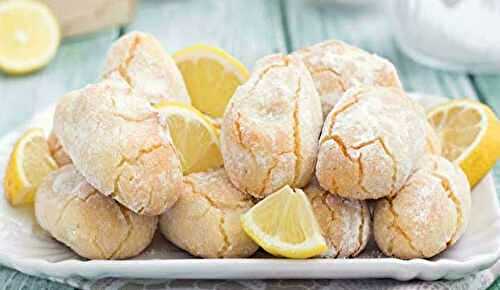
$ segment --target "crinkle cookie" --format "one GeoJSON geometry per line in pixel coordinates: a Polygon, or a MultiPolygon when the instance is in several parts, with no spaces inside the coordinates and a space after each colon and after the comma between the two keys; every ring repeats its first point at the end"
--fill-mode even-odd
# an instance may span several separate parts
{"type": "Polygon", "coordinates": [[[103,78],[123,78],[133,89],[134,93],[138,96],[147,98],[151,103],[157,103],[164,99],[172,99],[185,102],[190,104],[190,99],[181,74],[172,58],[164,50],[158,40],[149,34],[138,32],[131,32],[118,39],[111,47],[108,52],[103,74],[103,78]]]}
{"type": "Polygon", "coordinates": [[[149,215],[159,215],[177,200],[179,187],[182,180],[181,165],[174,148],[167,128],[162,128],[157,115],[146,100],[132,95],[129,86],[116,80],[105,80],[99,83],[87,86],[82,89],[68,93],[60,101],[56,109],[53,128],[57,137],[76,168],[92,186],[105,195],[110,196],[134,212],[149,215]]]}
{"type": "Polygon", "coordinates": [[[84,177],[78,173],[72,165],[67,165],[49,174],[37,190],[35,201],[35,210],[36,218],[41,227],[50,233],[54,238],[68,246],[80,256],[90,259],[125,259],[136,255],[143,251],[150,243],[154,235],[157,225],[157,217],[142,216],[136,214],[121,206],[112,199],[97,192],[91,185],[86,182],[84,177]]]}
{"type": "Polygon", "coordinates": [[[322,187],[343,197],[354,199],[376,199],[386,196],[390,196],[399,191],[416,165],[418,160],[424,153],[426,133],[426,119],[422,110],[398,88],[375,87],[358,87],[348,90],[328,116],[322,129],[316,172],[317,179],[322,187]]]}
{"type": "Polygon", "coordinates": [[[50,153],[56,162],[59,167],[72,163],[70,158],[67,154],[62,147],[62,146],[56,136],[53,132],[51,132],[47,140],[50,153]]]}
{"type": "Polygon", "coordinates": [[[328,114],[346,90],[359,85],[371,85],[391,87],[402,87],[396,70],[392,63],[385,59],[358,48],[337,40],[329,40],[297,51],[294,54],[302,58],[311,74],[321,98],[323,112],[325,116],[328,114]]]}
{"type": "Polygon", "coordinates": [[[195,256],[209,258],[246,257],[250,256],[259,248],[244,232],[240,224],[240,215],[253,206],[250,196],[237,190],[230,182],[223,168],[214,171],[201,173],[194,173],[185,177],[179,200],[174,206],[166,211],[160,218],[160,228],[163,235],[174,244],[195,256]]]}
{"type": "Polygon", "coordinates": [[[311,202],[315,215],[328,246],[328,251],[321,256],[331,258],[338,258],[355,257],[364,250],[369,239],[371,226],[371,219],[369,210],[366,201],[346,199],[330,193],[321,188],[314,179],[304,190],[311,202]]]}
{"type": "Polygon", "coordinates": [[[374,213],[374,233],[375,239],[380,249],[384,254],[404,259],[421,258],[429,258],[442,252],[452,245],[462,236],[470,219],[471,203],[471,194],[469,185],[466,177],[460,168],[442,157],[434,155],[427,155],[422,160],[419,167],[396,196],[382,199],[376,202],[374,213]]]}
{"type": "Polygon", "coordinates": [[[309,73],[300,59],[294,56],[272,55],[258,61],[255,70],[248,81],[237,89],[226,110],[222,124],[221,141],[221,150],[224,160],[227,173],[233,184],[240,190],[259,198],[263,197],[286,185],[297,187],[303,187],[308,183],[312,175],[317,154],[318,138],[322,124],[322,117],[320,101],[309,73]]]}

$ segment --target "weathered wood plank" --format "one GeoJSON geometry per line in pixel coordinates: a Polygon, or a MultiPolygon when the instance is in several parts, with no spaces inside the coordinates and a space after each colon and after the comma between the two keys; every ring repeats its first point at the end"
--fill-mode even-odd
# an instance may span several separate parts
{"type": "Polygon", "coordinates": [[[297,49],[314,43],[333,38],[345,41],[390,59],[397,68],[404,85],[407,90],[439,95],[456,98],[466,96],[475,98],[476,94],[467,76],[463,74],[441,72],[418,64],[401,53],[394,42],[391,35],[391,29],[387,13],[383,6],[375,7],[358,8],[333,4],[326,1],[291,0],[284,2],[292,49],[297,49]]]}
{"type": "Polygon", "coordinates": [[[474,76],[473,79],[481,95],[483,100],[491,106],[498,116],[500,116],[500,75],[486,75],[484,76],[474,76]]]}
{"type": "Polygon", "coordinates": [[[59,283],[50,281],[45,279],[29,276],[21,273],[17,271],[6,267],[0,266],[0,290],[13,289],[47,289],[68,290],[75,288],[59,283]]]}
{"type": "Polygon", "coordinates": [[[69,91],[80,87],[95,80],[98,76],[107,50],[112,41],[118,36],[118,29],[114,29],[83,38],[75,38],[64,40],[54,60],[43,70],[28,76],[14,77],[9,77],[5,75],[0,75],[0,96],[1,100],[0,113],[0,136],[29,118],[37,111],[41,110],[53,102],[60,96],[69,91]]]}
{"type": "Polygon", "coordinates": [[[256,59],[275,52],[286,52],[278,1],[261,0],[257,1],[219,1],[215,0],[195,1],[169,1],[154,0],[140,2],[136,19],[127,29],[127,31],[138,30],[149,32],[159,38],[168,52],[172,53],[181,48],[197,43],[205,43],[220,47],[230,52],[248,66],[252,66],[256,59]]]}

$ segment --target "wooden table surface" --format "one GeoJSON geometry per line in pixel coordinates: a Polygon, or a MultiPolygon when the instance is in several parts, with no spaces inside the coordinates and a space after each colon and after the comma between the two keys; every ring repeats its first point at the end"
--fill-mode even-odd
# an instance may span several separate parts
{"type": "MultiPolygon", "coordinates": [[[[334,38],[343,40],[390,59],[394,63],[407,90],[458,98],[466,96],[487,103],[500,115],[500,74],[488,76],[445,72],[433,69],[417,64],[402,53],[393,41],[387,14],[382,7],[359,8],[330,4],[326,1],[312,0],[259,0],[249,1],[241,0],[221,1],[217,0],[189,1],[144,0],[139,4],[135,21],[128,26],[115,28],[92,35],[64,40],[53,62],[44,70],[32,75],[21,77],[8,77],[0,74],[0,136],[20,124],[70,90],[76,89],[96,80],[103,64],[105,54],[111,43],[127,31],[138,30],[149,32],[159,38],[168,52],[172,53],[181,48],[196,43],[205,43],[218,46],[232,53],[251,69],[255,60],[268,54],[279,52],[286,53],[323,40],[334,38]]],[[[71,289],[69,287],[42,279],[31,277],[10,269],[0,267],[0,289],[16,289],[24,287],[31,289],[71,289]]],[[[500,165],[496,166],[495,172],[497,188],[500,184],[500,165]]],[[[498,280],[492,288],[500,289],[498,280]]]]}

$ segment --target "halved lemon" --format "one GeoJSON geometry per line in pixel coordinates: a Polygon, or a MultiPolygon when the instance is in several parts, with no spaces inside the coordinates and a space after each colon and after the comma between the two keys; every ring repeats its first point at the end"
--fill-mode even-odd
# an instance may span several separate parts
{"type": "Polygon", "coordinates": [[[242,226],[245,232],[260,246],[268,252],[276,256],[281,256],[291,258],[307,258],[319,255],[327,250],[327,245],[322,235],[309,200],[303,191],[299,189],[293,189],[288,186],[286,186],[265,198],[253,207],[241,217],[242,226]]]}
{"type": "Polygon", "coordinates": [[[209,117],[205,116],[193,107],[184,103],[173,101],[165,101],[154,106],[160,113],[161,122],[167,123],[173,143],[180,157],[184,174],[189,174],[195,172],[203,172],[223,165],[223,160],[220,152],[219,141],[219,130],[216,129],[209,117]]]}
{"type": "Polygon", "coordinates": [[[34,193],[41,182],[49,173],[57,168],[56,162],[52,159],[43,130],[39,129],[30,129],[19,138],[13,149],[8,163],[4,180],[4,190],[8,201],[14,206],[33,202],[34,193]]]}
{"type": "Polygon", "coordinates": [[[22,74],[34,71],[46,65],[54,56],[60,43],[60,32],[59,25],[55,17],[47,6],[37,1],[21,0],[19,1],[4,1],[0,2],[0,69],[9,74],[22,74]]]}
{"type": "Polygon", "coordinates": [[[495,115],[491,109],[485,105],[473,100],[461,99],[459,100],[454,100],[438,106],[428,112],[428,117],[429,121],[442,141],[444,157],[459,164],[467,176],[471,186],[475,185],[493,168],[500,153],[500,125],[495,115]]]}
{"type": "Polygon", "coordinates": [[[201,44],[185,48],[175,53],[173,57],[182,74],[190,96],[192,105],[200,111],[212,117],[222,117],[227,104],[234,93],[237,87],[247,80],[249,76],[249,72],[243,64],[230,54],[219,48],[201,44]]]}

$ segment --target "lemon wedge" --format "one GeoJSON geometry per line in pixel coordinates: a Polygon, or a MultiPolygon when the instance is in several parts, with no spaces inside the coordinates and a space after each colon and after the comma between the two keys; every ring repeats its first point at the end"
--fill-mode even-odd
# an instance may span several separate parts
{"type": "Polygon", "coordinates": [[[184,174],[189,174],[195,172],[203,172],[223,165],[223,160],[220,152],[219,141],[220,132],[215,127],[212,120],[191,106],[177,101],[164,101],[154,106],[159,111],[161,120],[163,123],[167,124],[169,129],[172,140],[181,161],[184,174]]]}
{"type": "Polygon", "coordinates": [[[265,198],[253,207],[241,217],[242,226],[245,232],[260,246],[268,252],[276,256],[281,256],[289,258],[307,258],[319,255],[327,250],[327,245],[321,233],[321,230],[317,222],[310,203],[307,197],[303,191],[299,189],[294,190],[288,186],[286,186],[265,198]]]}
{"type": "Polygon", "coordinates": [[[222,117],[227,104],[238,86],[248,79],[249,75],[247,68],[239,61],[228,53],[221,49],[201,44],[185,48],[175,53],[173,57],[184,78],[193,106],[202,112],[212,117],[222,117]]]}
{"type": "Polygon", "coordinates": [[[33,202],[34,193],[41,182],[49,173],[57,168],[56,162],[52,158],[42,129],[30,129],[19,138],[13,149],[8,163],[4,180],[4,190],[7,200],[14,206],[33,202]]]}
{"type": "Polygon", "coordinates": [[[453,100],[434,108],[428,112],[428,119],[431,124],[442,141],[443,147],[443,156],[452,161],[456,162],[460,166],[467,176],[471,186],[475,185],[493,168],[500,153],[500,125],[495,115],[491,109],[485,105],[473,100],[462,99],[460,100],[453,100]]]}
{"type": "Polygon", "coordinates": [[[60,32],[59,25],[55,17],[47,6],[42,3],[37,1],[22,0],[20,1],[4,1],[0,2],[0,69],[9,74],[22,74],[34,71],[46,65],[54,56],[60,43],[60,32]]]}

